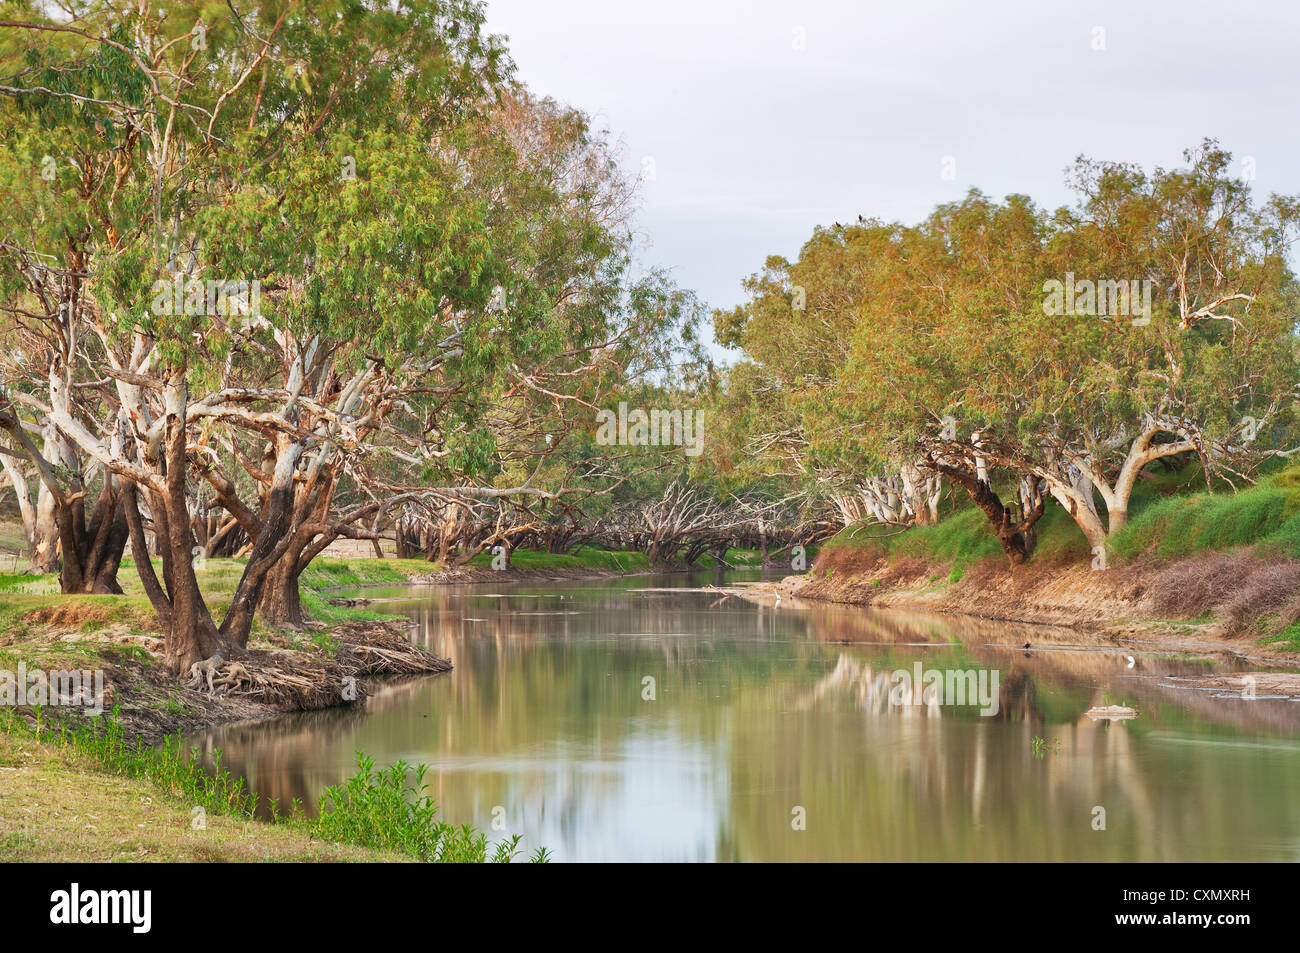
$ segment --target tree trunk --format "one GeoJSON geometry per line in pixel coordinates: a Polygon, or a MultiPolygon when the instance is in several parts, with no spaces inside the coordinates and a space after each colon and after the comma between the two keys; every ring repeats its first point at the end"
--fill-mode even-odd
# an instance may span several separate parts
{"type": "Polygon", "coordinates": [[[122,589],[117,580],[117,573],[129,534],[120,492],[113,477],[107,476],[90,522],[86,524],[84,508],[80,499],[57,506],[56,515],[62,552],[62,563],[60,569],[60,587],[63,594],[122,594],[122,589]]]}
{"type": "Polygon", "coordinates": [[[53,573],[58,567],[58,529],[54,517],[53,497],[42,483],[34,501],[28,482],[26,468],[15,457],[5,453],[0,453],[0,462],[14,489],[20,514],[28,559],[28,571],[35,574],[53,573]]]}
{"type": "Polygon", "coordinates": [[[1030,521],[1029,517],[1043,503],[1042,482],[1034,476],[1022,476],[1018,483],[1018,494],[1020,514],[1020,519],[1025,520],[1027,524],[1023,531],[1026,552],[1031,554],[1036,547],[1037,539],[1036,520],[1030,521]]]}
{"type": "Polygon", "coordinates": [[[932,476],[927,478],[921,468],[909,461],[902,464],[899,471],[899,479],[902,499],[914,525],[921,526],[934,525],[937,521],[938,493],[935,492],[938,479],[932,476]]]}
{"type": "Polygon", "coordinates": [[[980,474],[988,475],[982,463],[975,474],[947,464],[937,463],[935,468],[966,489],[973,502],[983,511],[992,525],[1001,548],[1013,566],[1024,564],[1032,552],[1034,544],[1033,533],[1034,526],[1045,510],[1045,501],[1040,491],[1037,495],[1037,502],[1029,512],[1017,512],[1004,505],[987,480],[980,478],[980,474]]]}
{"type": "Polygon", "coordinates": [[[300,626],[304,622],[300,599],[298,559],[300,554],[291,548],[267,574],[258,604],[258,613],[265,623],[275,626],[300,626]]]}
{"type": "Polygon", "coordinates": [[[164,657],[172,672],[198,680],[205,674],[210,679],[217,667],[246,644],[263,580],[289,543],[288,500],[298,453],[289,448],[279,456],[263,524],[233,597],[231,607],[219,628],[214,621],[198,586],[193,555],[195,545],[186,490],[188,468],[186,430],[187,391],[183,367],[169,374],[162,391],[165,409],[163,442],[150,462],[163,478],[161,488],[152,488],[148,496],[157,539],[162,551],[163,584],[159,583],[149,559],[134,486],[123,492],[128,524],[141,582],[166,630],[164,657]]]}
{"type": "Polygon", "coordinates": [[[163,571],[166,588],[159,581],[150,560],[135,488],[133,484],[124,491],[124,504],[137,572],[164,629],[164,656],[167,666],[173,673],[184,676],[192,672],[195,665],[207,664],[210,671],[224,661],[235,647],[220,631],[212,619],[199,590],[191,555],[192,536],[187,518],[169,519],[165,494],[151,493],[150,498],[156,537],[162,549],[163,571]]]}
{"type": "MultiPolygon", "coordinates": [[[[275,468],[270,489],[266,496],[260,527],[227,614],[221,625],[222,635],[233,640],[241,648],[246,644],[267,577],[282,562],[290,560],[288,554],[293,550],[293,566],[297,564],[296,556],[305,542],[294,514],[294,477],[303,444],[279,436],[275,468]]],[[[296,594],[297,572],[292,576],[296,594]]]]}
{"type": "Polygon", "coordinates": [[[58,568],[59,544],[59,535],[56,517],[54,497],[43,484],[38,494],[33,549],[33,570],[41,574],[52,573],[58,568]]]}
{"type": "MultiPolygon", "coordinates": [[[[1057,483],[1049,482],[1049,492],[1070,515],[1085,537],[1091,552],[1095,555],[1099,547],[1104,548],[1107,532],[1089,498],[1082,495],[1079,489],[1063,482],[1057,483]]],[[[1091,495],[1091,483],[1087,483],[1087,492],[1091,495]]]]}

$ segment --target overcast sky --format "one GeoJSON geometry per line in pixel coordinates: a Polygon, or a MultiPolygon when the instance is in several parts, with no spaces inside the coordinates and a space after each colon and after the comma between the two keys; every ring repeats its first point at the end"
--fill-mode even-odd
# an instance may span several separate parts
{"type": "Polygon", "coordinates": [[[506,34],[522,80],[535,90],[591,112],[625,144],[626,163],[649,173],[640,227],[651,242],[647,260],[668,267],[712,307],[729,307],[743,300],[741,281],[773,253],[793,258],[816,224],[854,221],[858,215],[916,222],[940,202],[959,198],[973,186],[996,198],[1019,191],[1052,208],[1069,200],[1063,170],[1079,154],[1169,167],[1180,163],[1182,150],[1212,135],[1237,157],[1253,159],[1258,191],[1300,193],[1300,3],[1295,0],[1135,0],[1085,3],[1054,0],[772,2],[761,0],[488,0],[489,29],[506,34]]]}

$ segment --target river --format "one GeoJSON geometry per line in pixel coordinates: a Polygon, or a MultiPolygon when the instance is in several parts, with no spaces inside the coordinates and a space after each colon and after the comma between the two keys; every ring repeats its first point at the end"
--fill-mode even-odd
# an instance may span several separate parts
{"type": "MultiPolygon", "coordinates": [[[[398,760],[429,765],[430,792],[449,822],[476,824],[494,837],[518,832],[525,855],[544,845],[557,861],[800,861],[804,860],[1173,861],[1300,860],[1300,703],[1196,688],[1194,677],[1242,670],[1245,662],[1213,651],[1172,651],[1154,644],[1116,645],[1085,633],[959,617],[819,604],[763,606],[707,589],[723,576],[649,576],[565,583],[519,583],[364,590],[384,610],[411,617],[413,639],[455,663],[451,674],[380,685],[364,705],[213,729],[192,739],[261,794],[314,809],[321,790],[353,773],[358,749],[383,766],[398,760]],[[996,712],[982,713],[978,699],[895,688],[932,671],[997,674],[996,712]],[[1131,720],[1094,720],[1087,709],[1115,703],[1139,710],[1131,720]]],[[[726,582],[756,579],[755,574],[731,573],[726,582]]]]}

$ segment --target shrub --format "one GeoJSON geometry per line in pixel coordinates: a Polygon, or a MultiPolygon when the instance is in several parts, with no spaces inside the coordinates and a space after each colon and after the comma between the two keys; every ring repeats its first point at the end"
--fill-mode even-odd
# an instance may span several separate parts
{"type": "MultiPolygon", "coordinates": [[[[482,862],[488,859],[487,836],[470,825],[454,826],[437,819],[438,806],[427,796],[424,778],[428,766],[420,765],[414,769],[415,784],[407,784],[412,768],[402,760],[383,770],[375,770],[373,760],[358,752],[359,772],[343,784],[327,788],[320,798],[320,816],[308,825],[314,837],[396,851],[426,862],[482,862]]],[[[494,846],[491,857],[492,862],[508,862],[518,855],[519,836],[515,835],[494,846]]],[[[545,861],[548,857],[542,848],[531,857],[535,861],[545,861]]]]}

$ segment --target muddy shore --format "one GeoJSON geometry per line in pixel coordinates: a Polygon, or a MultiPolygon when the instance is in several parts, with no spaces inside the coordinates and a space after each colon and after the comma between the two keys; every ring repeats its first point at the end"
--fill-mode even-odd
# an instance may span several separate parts
{"type": "MultiPolygon", "coordinates": [[[[1158,566],[1129,566],[1098,571],[1075,564],[1010,567],[978,563],[952,582],[950,569],[915,557],[891,561],[831,550],[823,553],[809,573],[746,587],[746,597],[771,604],[780,596],[788,605],[790,600],[928,611],[996,621],[1062,627],[1094,633],[1117,642],[1153,642],[1176,647],[1199,646],[1284,665],[1300,664],[1300,652],[1254,637],[1251,621],[1218,611],[1168,612],[1170,597],[1160,595],[1185,567],[1177,563],[1158,566]]],[[[1251,569],[1245,569],[1247,553],[1218,555],[1220,574],[1229,576],[1224,601],[1253,596],[1251,569]]],[[[1258,615],[1269,611],[1268,593],[1259,593],[1258,615]]],[[[1203,594],[1189,590],[1188,601],[1203,594]]]]}

